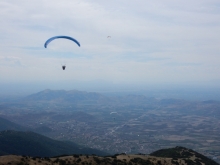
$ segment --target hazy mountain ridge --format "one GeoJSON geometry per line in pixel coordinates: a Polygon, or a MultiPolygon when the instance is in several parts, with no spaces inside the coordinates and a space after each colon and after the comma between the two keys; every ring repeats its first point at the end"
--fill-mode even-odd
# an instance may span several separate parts
{"type": "Polygon", "coordinates": [[[72,102],[89,101],[97,102],[98,101],[109,101],[109,98],[105,96],[95,92],[89,92],[74,90],[67,91],[63,90],[53,90],[47,89],[45,90],[28,96],[23,99],[25,101],[61,101],[72,102]]]}
{"type": "MultiPolygon", "coordinates": [[[[81,101],[93,101],[107,103],[105,102],[113,103],[118,102],[125,103],[123,102],[128,102],[133,103],[131,102],[146,103],[151,102],[160,103],[161,105],[178,104],[184,104],[189,102],[183,99],[167,98],[163,98],[157,99],[153,97],[148,97],[144,95],[140,94],[129,94],[121,96],[119,95],[113,95],[109,96],[96,92],[90,92],[75,90],[68,90],[70,91],[62,90],[53,90],[47,89],[36,93],[32,94],[25,97],[21,100],[19,101],[64,101],[68,102],[81,101]]],[[[203,100],[205,101],[200,101],[200,103],[209,104],[216,103],[220,103],[219,101],[211,100],[203,100]]]]}
{"type": "Polygon", "coordinates": [[[11,130],[24,131],[29,129],[27,128],[26,128],[10,121],[1,117],[0,118],[0,131],[7,130],[11,130]]]}
{"type": "Polygon", "coordinates": [[[28,131],[24,132],[18,131],[6,130],[0,132],[0,154],[3,155],[9,155],[13,154],[18,155],[25,155],[34,156],[49,157],[58,155],[69,154],[89,154],[106,155],[107,153],[99,151],[99,150],[89,148],[85,148],[74,143],[73,142],[61,141],[54,140],[39,134],[32,132],[28,131]]]}
{"type": "Polygon", "coordinates": [[[143,95],[139,95],[131,94],[123,96],[106,96],[106,95],[95,92],[89,92],[74,90],[67,91],[63,90],[53,90],[47,89],[40,92],[27,96],[22,100],[25,101],[59,101],[74,102],[79,101],[77,102],[84,101],[91,101],[99,103],[99,102],[103,103],[128,102],[145,102],[150,100],[151,101],[156,101],[156,99],[151,97],[150,98],[143,95]]]}
{"type": "Polygon", "coordinates": [[[219,165],[216,162],[192,150],[182,147],[174,147],[176,148],[163,149],[155,152],[150,155],[139,154],[137,155],[115,154],[117,155],[107,156],[103,157],[94,155],[81,155],[83,154],[78,155],[74,154],[74,155],[59,156],[50,158],[48,157],[43,158],[39,157],[20,156],[12,155],[4,156],[0,156],[0,165],[7,164],[15,165],[20,164],[34,164],[45,165],[60,164],[65,165],[69,164],[84,165],[88,164],[93,165],[98,165],[96,164],[103,165],[203,165],[201,164],[210,165],[219,165]],[[168,157],[164,156],[167,155],[168,157]]]}
{"type": "Polygon", "coordinates": [[[33,129],[27,128],[25,127],[10,121],[2,117],[0,117],[0,131],[10,130],[19,131],[29,131],[27,130],[32,131],[38,133],[43,133],[53,131],[48,127],[43,125],[39,127],[37,127],[33,129]]]}
{"type": "Polygon", "coordinates": [[[220,106],[220,102],[213,100],[195,101],[191,101],[180,99],[171,98],[157,99],[153,97],[148,97],[144,95],[134,94],[130,94],[122,96],[106,96],[102,94],[95,92],[89,92],[74,90],[67,91],[63,90],[54,90],[46,89],[46,90],[30,95],[24,98],[19,104],[23,105],[28,104],[38,104],[38,102],[45,106],[52,106],[57,105],[61,103],[67,107],[67,109],[71,109],[71,105],[78,105],[82,106],[91,105],[102,105],[107,106],[105,105],[118,106],[130,106],[132,105],[139,106],[139,105],[152,108],[157,108],[159,107],[168,108],[171,110],[175,110],[175,107],[177,107],[181,110],[179,107],[182,107],[183,112],[188,113],[196,114],[198,108],[201,113],[216,113],[220,115],[219,110],[220,106]],[[207,112],[206,109],[210,108],[211,106],[212,112],[207,112]],[[213,104],[215,106],[213,109],[213,104]]]}

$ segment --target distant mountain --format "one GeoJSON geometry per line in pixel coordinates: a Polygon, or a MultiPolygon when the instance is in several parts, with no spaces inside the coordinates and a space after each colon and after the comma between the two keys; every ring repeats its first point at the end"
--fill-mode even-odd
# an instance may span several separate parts
{"type": "Polygon", "coordinates": [[[7,130],[11,130],[24,131],[29,129],[27,128],[26,128],[17,124],[14,123],[8,120],[1,117],[0,118],[0,131],[7,130]]]}
{"type": "MultiPolygon", "coordinates": [[[[159,153],[163,155],[168,153],[167,152],[171,150],[178,151],[178,153],[181,149],[183,152],[178,154],[183,155],[179,157],[178,156],[174,154],[169,155],[169,157],[165,157],[164,156],[160,157],[156,156],[140,154],[136,155],[116,154],[116,155],[101,157],[102,156],[90,155],[91,156],[85,155],[67,155],[55,157],[48,158],[32,157],[24,156],[10,155],[2,157],[0,157],[0,162],[3,164],[9,164],[13,165],[20,164],[34,164],[43,165],[47,164],[49,165],[56,164],[67,165],[69,164],[84,165],[88,164],[93,165],[144,165],[203,165],[201,164],[208,165],[219,165],[216,162],[206,157],[199,155],[195,152],[191,150],[184,148],[180,147],[176,147],[176,148],[160,150],[159,153]],[[175,157],[170,157],[172,155],[175,157]]],[[[158,154],[158,151],[155,152],[158,154]]]]}
{"type": "Polygon", "coordinates": [[[93,104],[118,104],[116,103],[123,104],[146,104],[151,103],[156,101],[156,99],[151,97],[147,97],[143,95],[136,95],[116,96],[106,96],[102,94],[95,92],[89,92],[74,90],[67,91],[63,90],[54,90],[46,89],[46,90],[30,95],[24,98],[23,101],[29,102],[33,101],[50,102],[63,102],[74,103],[93,104]]]}
{"type": "Polygon", "coordinates": [[[92,154],[101,155],[105,155],[107,154],[103,152],[98,150],[89,148],[85,148],[76,144],[72,142],[60,141],[54,140],[39,134],[32,132],[24,132],[7,130],[5,131],[1,131],[0,134],[0,155],[11,155],[9,154],[24,155],[35,156],[48,157],[66,154],[92,154]]]}
{"type": "Polygon", "coordinates": [[[67,91],[63,90],[52,90],[49,89],[42,91],[28,96],[23,99],[26,101],[58,101],[75,102],[80,102],[84,101],[89,102],[108,101],[109,99],[109,98],[105,96],[95,92],[89,92],[74,90],[67,91]]]}

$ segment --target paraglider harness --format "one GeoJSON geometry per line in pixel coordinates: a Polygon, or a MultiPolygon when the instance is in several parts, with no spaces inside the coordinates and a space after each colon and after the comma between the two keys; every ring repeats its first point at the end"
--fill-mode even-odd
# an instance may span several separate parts
{"type": "Polygon", "coordinates": [[[62,69],[65,70],[66,66],[64,65],[63,64],[62,69]]]}

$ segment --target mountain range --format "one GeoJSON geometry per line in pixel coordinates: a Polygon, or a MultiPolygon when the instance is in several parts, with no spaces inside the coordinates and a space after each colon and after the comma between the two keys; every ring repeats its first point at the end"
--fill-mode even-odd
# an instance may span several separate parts
{"type": "Polygon", "coordinates": [[[22,101],[54,101],[75,102],[79,102],[98,103],[103,103],[128,102],[143,102],[156,101],[156,99],[151,97],[147,97],[143,95],[138,95],[132,94],[120,96],[121,95],[114,95],[108,96],[100,93],[94,92],[90,92],[74,90],[68,90],[70,91],[62,90],[53,90],[48,89],[32,94],[25,97],[22,101]]]}
{"type": "Polygon", "coordinates": [[[80,102],[84,101],[89,102],[94,102],[103,101],[101,102],[109,101],[109,98],[101,94],[94,92],[89,92],[74,90],[67,91],[65,90],[53,90],[47,89],[45,90],[28,96],[23,99],[25,101],[55,101],[76,102],[80,102]]]}

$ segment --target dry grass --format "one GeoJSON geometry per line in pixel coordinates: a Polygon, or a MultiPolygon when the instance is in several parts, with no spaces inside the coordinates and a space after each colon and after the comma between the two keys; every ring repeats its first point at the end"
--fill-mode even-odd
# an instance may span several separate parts
{"type": "MultiPolygon", "coordinates": [[[[149,161],[153,164],[169,165],[176,164],[177,161],[180,165],[187,165],[187,164],[184,159],[179,159],[175,160],[171,158],[167,158],[157,157],[146,155],[120,155],[108,157],[88,156],[82,155],[84,156],[66,156],[54,158],[42,158],[28,157],[12,155],[9,155],[5,156],[0,156],[0,165],[24,165],[28,164],[29,165],[65,165],[69,164],[86,165],[86,164],[95,165],[99,164],[102,165],[110,165],[114,163],[127,164],[130,162],[130,164],[140,164],[142,163],[134,162],[135,158],[136,160],[149,161]]],[[[193,156],[189,159],[194,160],[197,158],[193,156]]]]}

